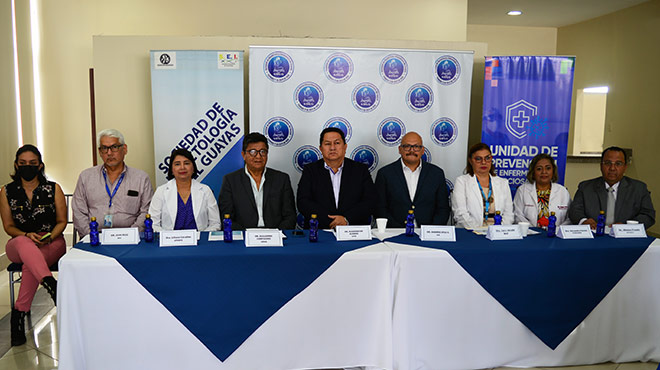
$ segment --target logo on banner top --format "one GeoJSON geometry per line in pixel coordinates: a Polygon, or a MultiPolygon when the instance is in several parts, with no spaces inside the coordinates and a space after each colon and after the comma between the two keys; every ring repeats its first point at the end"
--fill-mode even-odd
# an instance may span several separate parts
{"type": "Polygon", "coordinates": [[[447,117],[442,117],[434,122],[431,128],[431,135],[432,139],[437,145],[444,146],[448,146],[452,144],[455,140],[458,133],[458,129],[456,123],[451,119],[447,117]]]}
{"type": "MultiPolygon", "coordinates": [[[[539,124],[537,113],[538,107],[522,99],[506,107],[506,112],[505,125],[508,132],[518,139],[522,139],[528,135],[528,128],[531,129],[537,128],[539,124]]],[[[541,131],[541,134],[536,136],[542,136],[544,135],[541,131]]]]}
{"type": "Polygon", "coordinates": [[[317,147],[310,145],[305,145],[298,148],[295,152],[293,156],[293,164],[296,169],[301,173],[305,165],[316,161],[320,159],[322,155],[320,151],[317,147]]]}
{"type": "Polygon", "coordinates": [[[459,77],[461,72],[460,65],[457,60],[453,56],[446,55],[437,59],[435,63],[435,67],[436,77],[439,82],[444,85],[450,85],[454,83],[459,77]]]}
{"type": "Polygon", "coordinates": [[[424,152],[421,157],[422,160],[426,162],[432,162],[432,158],[431,153],[428,148],[424,147],[424,152]]]}
{"type": "Polygon", "coordinates": [[[273,52],[267,56],[264,62],[264,73],[272,82],[285,82],[290,78],[294,70],[294,64],[292,58],[288,54],[281,52],[273,52]]]}
{"type": "Polygon", "coordinates": [[[352,93],[353,106],[360,111],[365,112],[370,112],[374,110],[378,105],[380,101],[380,93],[376,86],[368,82],[363,82],[356,86],[352,93]]]}
{"type": "Polygon", "coordinates": [[[404,80],[407,75],[408,70],[408,66],[406,60],[401,56],[397,54],[389,54],[382,59],[379,70],[382,78],[387,82],[393,84],[398,83],[404,80]]]}
{"type": "Polygon", "coordinates": [[[446,182],[447,185],[450,193],[452,192],[454,188],[454,184],[447,178],[445,178],[446,182]]]}
{"type": "Polygon", "coordinates": [[[290,121],[283,117],[277,116],[279,117],[274,117],[268,120],[264,126],[263,133],[267,137],[270,144],[277,147],[285,146],[292,140],[294,132],[293,126],[290,121]]]}
{"type": "Polygon", "coordinates": [[[320,86],[313,82],[309,81],[304,82],[297,87],[294,93],[294,98],[296,106],[301,110],[305,112],[312,112],[318,109],[322,105],[324,96],[320,86]]]}
{"type": "Polygon", "coordinates": [[[347,55],[343,53],[334,53],[326,59],[324,69],[326,76],[332,81],[337,83],[341,83],[347,81],[352,76],[354,67],[351,58],[347,55]]]}
{"type": "Polygon", "coordinates": [[[433,93],[431,88],[427,85],[422,83],[418,83],[409,88],[407,95],[407,103],[410,109],[416,112],[425,112],[432,106],[433,102],[433,93]]]}
{"type": "Polygon", "coordinates": [[[173,51],[169,52],[154,52],[155,69],[176,69],[176,52],[173,51]]]}
{"type": "Polygon", "coordinates": [[[330,127],[334,127],[338,128],[344,132],[345,140],[347,144],[352,136],[352,127],[347,119],[340,117],[333,117],[326,122],[323,127],[324,129],[330,127]]]}
{"type": "Polygon", "coordinates": [[[361,145],[352,151],[351,157],[354,161],[365,164],[369,167],[369,171],[372,172],[377,167],[378,163],[378,155],[375,149],[368,145],[361,145]]]}
{"type": "Polygon", "coordinates": [[[399,144],[403,135],[405,135],[406,131],[405,125],[399,118],[393,117],[388,117],[382,121],[379,125],[377,129],[377,137],[384,145],[389,146],[394,146],[399,144]]]}

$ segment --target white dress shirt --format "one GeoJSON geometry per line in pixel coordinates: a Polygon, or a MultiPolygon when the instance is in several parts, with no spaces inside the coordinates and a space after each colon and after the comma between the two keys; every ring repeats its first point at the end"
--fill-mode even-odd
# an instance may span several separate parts
{"type": "Polygon", "coordinates": [[[258,216],[258,227],[264,227],[265,225],[263,217],[263,198],[264,190],[265,175],[267,168],[264,168],[260,181],[258,189],[256,182],[249,172],[246,165],[245,167],[245,172],[249,179],[252,187],[253,197],[254,195],[258,216]]]}
{"type": "Polygon", "coordinates": [[[409,168],[404,162],[402,158],[401,161],[404,176],[408,189],[411,202],[414,201],[415,193],[416,195],[416,190],[421,172],[422,164],[422,160],[414,171],[409,168]]]}
{"type": "Polygon", "coordinates": [[[335,174],[332,169],[324,160],[324,167],[329,171],[332,184],[335,202],[336,207],[338,208],[339,194],[340,192],[341,178],[344,162],[339,168],[335,174]]]}

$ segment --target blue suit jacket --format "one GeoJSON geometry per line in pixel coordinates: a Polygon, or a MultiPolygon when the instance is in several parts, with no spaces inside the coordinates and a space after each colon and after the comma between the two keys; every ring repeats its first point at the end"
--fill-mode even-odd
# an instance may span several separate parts
{"type": "Polygon", "coordinates": [[[444,173],[442,169],[428,162],[423,163],[414,199],[410,199],[408,188],[403,172],[401,161],[400,159],[380,169],[376,178],[376,186],[379,200],[377,204],[376,217],[388,219],[388,227],[400,228],[405,226],[405,220],[409,210],[413,208],[418,225],[445,225],[449,219],[450,211],[446,181],[444,173]]]}
{"type": "Polygon", "coordinates": [[[338,206],[335,205],[334,194],[330,177],[329,170],[324,168],[324,159],[305,165],[297,190],[297,202],[299,211],[305,218],[305,223],[307,228],[311,214],[317,214],[319,222],[319,228],[328,229],[331,220],[327,215],[342,215],[348,220],[349,224],[358,225],[371,225],[371,216],[377,199],[372,178],[366,165],[354,161],[345,157],[341,178],[338,206]]]}

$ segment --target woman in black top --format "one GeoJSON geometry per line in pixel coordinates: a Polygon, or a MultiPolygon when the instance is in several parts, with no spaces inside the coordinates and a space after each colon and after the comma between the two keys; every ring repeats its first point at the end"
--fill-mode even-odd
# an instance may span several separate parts
{"type": "Polygon", "coordinates": [[[28,144],[18,149],[14,165],[15,169],[12,182],[4,186],[0,192],[0,213],[4,229],[11,238],[7,243],[6,250],[8,258],[13,262],[23,263],[21,285],[18,297],[11,315],[11,346],[21,345],[26,342],[24,323],[25,314],[30,310],[32,300],[39,284],[44,285],[56,304],[56,282],[48,267],[57,262],[66,251],[66,244],[62,235],[67,223],[65,198],[62,190],[58,184],[46,180],[41,155],[37,148],[28,144]]]}

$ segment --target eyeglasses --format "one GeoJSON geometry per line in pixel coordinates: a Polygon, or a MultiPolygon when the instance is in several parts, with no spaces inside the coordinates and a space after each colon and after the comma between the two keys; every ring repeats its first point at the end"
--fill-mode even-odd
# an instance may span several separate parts
{"type": "Polygon", "coordinates": [[[123,144],[114,144],[116,145],[109,146],[105,146],[101,145],[99,148],[99,150],[100,152],[105,154],[106,153],[110,150],[113,152],[118,152],[119,150],[119,149],[123,147],[123,144]]]}
{"type": "Polygon", "coordinates": [[[603,161],[602,164],[607,167],[609,167],[613,165],[618,168],[622,167],[626,164],[624,162],[618,161],[614,162],[610,161],[603,161]]]}
{"type": "Polygon", "coordinates": [[[416,152],[421,151],[423,147],[422,145],[418,145],[402,144],[401,147],[404,151],[414,150],[416,152]]]}
{"type": "Polygon", "coordinates": [[[492,161],[492,156],[489,155],[485,157],[473,157],[473,160],[477,162],[483,162],[488,163],[492,161]]]}
{"type": "Polygon", "coordinates": [[[256,157],[257,154],[259,154],[263,157],[267,156],[269,150],[265,149],[258,150],[254,149],[250,149],[252,150],[247,150],[247,153],[252,157],[256,157]]]}

